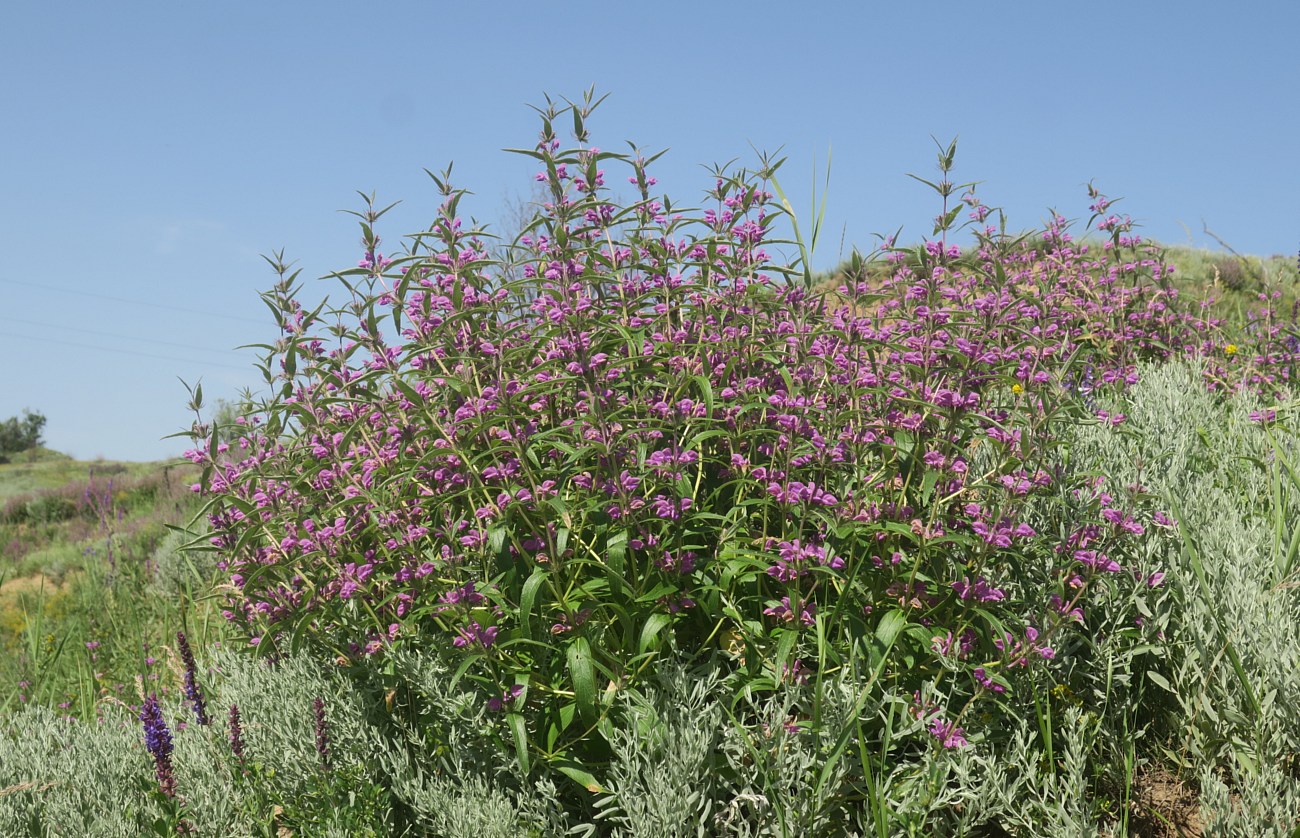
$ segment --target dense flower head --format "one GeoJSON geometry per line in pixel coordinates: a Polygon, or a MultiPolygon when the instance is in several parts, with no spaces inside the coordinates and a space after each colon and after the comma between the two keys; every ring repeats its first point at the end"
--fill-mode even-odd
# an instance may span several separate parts
{"type": "Polygon", "coordinates": [[[244,766],[246,759],[246,747],[243,732],[242,718],[238,705],[232,703],[228,715],[228,735],[231,751],[238,765],[244,766]]]}
{"type": "Polygon", "coordinates": [[[140,711],[139,718],[143,726],[146,748],[155,759],[169,758],[173,750],[173,744],[172,737],[163,717],[156,695],[150,694],[145,700],[140,711]]]}
{"type": "Polygon", "coordinates": [[[143,702],[138,718],[142,724],[146,749],[154,761],[156,775],[161,792],[168,797],[175,797],[175,779],[172,758],[174,747],[172,735],[165,721],[156,696],[151,693],[143,702]]]}
{"type": "Polygon", "coordinates": [[[321,767],[328,771],[331,766],[330,737],[325,701],[320,697],[315,697],[312,702],[313,712],[313,723],[315,746],[321,767]]]}

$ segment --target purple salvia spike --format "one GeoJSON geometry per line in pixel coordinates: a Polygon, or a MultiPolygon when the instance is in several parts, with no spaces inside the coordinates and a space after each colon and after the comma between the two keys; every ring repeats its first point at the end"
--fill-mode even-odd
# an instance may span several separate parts
{"type": "Polygon", "coordinates": [[[243,735],[241,714],[237,705],[232,703],[229,712],[229,740],[232,752],[241,768],[245,766],[245,744],[243,735]]]}
{"type": "Polygon", "coordinates": [[[210,719],[207,713],[205,700],[197,679],[197,665],[187,638],[183,632],[177,632],[177,642],[185,670],[183,688],[187,700],[191,702],[198,724],[205,726],[210,725],[210,719]]]}
{"type": "Polygon", "coordinates": [[[168,797],[175,797],[175,779],[171,757],[174,747],[171,733],[167,727],[155,694],[151,694],[146,699],[138,716],[143,726],[146,748],[154,760],[156,774],[161,791],[168,797]]]}
{"type": "Polygon", "coordinates": [[[324,700],[317,696],[313,701],[315,740],[316,748],[319,755],[322,768],[327,771],[330,769],[329,736],[324,700]]]}

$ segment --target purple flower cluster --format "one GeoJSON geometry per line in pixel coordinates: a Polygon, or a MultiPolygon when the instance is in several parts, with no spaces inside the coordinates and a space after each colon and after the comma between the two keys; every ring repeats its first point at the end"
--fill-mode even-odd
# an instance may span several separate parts
{"type": "Polygon", "coordinates": [[[236,760],[237,765],[243,770],[246,762],[246,751],[241,714],[237,704],[231,704],[228,717],[229,730],[228,734],[231,751],[236,760]]]}
{"type": "Polygon", "coordinates": [[[139,719],[143,727],[145,746],[154,762],[156,776],[162,793],[168,797],[175,797],[176,791],[172,755],[174,748],[171,732],[168,728],[155,695],[151,694],[145,699],[139,714],[139,719]]]}
{"type": "Polygon", "coordinates": [[[315,697],[313,701],[313,722],[315,745],[321,767],[327,771],[331,769],[330,736],[325,703],[322,697],[315,697]]]}
{"type": "MultiPolygon", "coordinates": [[[[519,677],[537,684],[527,703],[566,730],[575,710],[594,713],[596,670],[617,690],[640,676],[669,633],[682,654],[708,652],[728,628],[762,653],[775,678],[824,634],[831,658],[848,654],[891,613],[919,628],[898,642],[914,663],[890,667],[888,676],[918,686],[953,661],[971,668],[974,695],[1005,691],[1012,672],[1053,660],[1061,633],[1080,630],[1086,599],[1098,584],[1142,583],[1120,572],[1154,519],[1142,492],[1112,496],[1062,470],[1054,456],[1063,424],[1098,420],[1085,395],[1134,382],[1137,362],[1193,350],[1201,322],[1163,281],[1169,270],[1120,217],[1100,216],[1106,247],[1080,245],[1057,217],[1034,246],[982,226],[988,209],[969,197],[978,246],[964,255],[945,241],[887,251],[888,275],[854,274],[825,294],[791,281],[797,267],[772,263],[763,246],[783,211],[771,204],[771,168],[716,176],[702,217],[688,218],[651,196],[643,158],[581,148],[561,151],[548,124],[531,156],[549,193],[545,210],[516,247],[522,279],[489,260],[484,239],[456,217],[461,192],[439,178],[444,197],[437,219],[407,254],[379,256],[373,207],[366,212],[364,264],[344,273],[356,297],[335,311],[307,310],[295,299],[289,271],[267,295],[282,334],[263,366],[279,392],[225,455],[201,445],[190,456],[211,468],[213,542],[235,588],[225,614],[263,649],[298,640],[360,659],[409,641],[456,662],[492,710],[503,710],[524,692],[519,677]],[[1074,503],[1068,528],[1026,521],[1032,499],[1052,492],[1074,503]],[[630,165],[641,198],[622,208],[607,195],[604,165],[630,165]]],[[[955,719],[931,730],[947,748],[965,741],[955,719]]],[[[322,708],[317,706],[319,742],[327,762],[322,708]]]]}

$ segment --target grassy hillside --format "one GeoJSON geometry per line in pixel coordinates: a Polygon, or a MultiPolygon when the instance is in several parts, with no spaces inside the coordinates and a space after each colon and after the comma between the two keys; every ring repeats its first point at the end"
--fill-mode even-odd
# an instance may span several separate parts
{"type": "Polygon", "coordinates": [[[1250,256],[1236,256],[1230,253],[1183,246],[1163,246],[1169,263],[1175,267],[1174,284],[1184,293],[1199,299],[1215,299],[1218,310],[1226,317],[1241,317],[1249,309],[1258,304],[1258,295],[1262,293],[1281,293],[1276,309],[1290,315],[1300,290],[1300,271],[1293,256],[1274,255],[1266,257],[1250,256]]]}
{"type": "Polygon", "coordinates": [[[80,461],[49,449],[42,448],[16,457],[14,462],[0,465],[0,502],[5,502],[16,496],[64,487],[75,481],[96,476],[133,478],[152,473],[164,467],[164,464],[108,461],[104,460],[80,461]]]}
{"type": "Polygon", "coordinates": [[[207,636],[204,606],[194,603],[211,580],[210,568],[197,568],[177,550],[184,540],[167,527],[186,525],[198,507],[188,487],[194,481],[193,467],[174,463],[81,462],[45,451],[0,468],[0,705],[38,701],[74,712],[91,713],[99,698],[124,692],[133,678],[156,679],[162,649],[178,630],[197,618],[199,634],[207,636]]]}
{"type": "MultiPolygon", "coordinates": [[[[1241,255],[1192,247],[1151,243],[1163,251],[1166,262],[1174,268],[1171,282],[1184,297],[1211,302],[1214,315],[1235,324],[1247,323],[1250,311],[1260,305],[1259,294],[1280,294],[1272,307],[1290,320],[1294,319],[1293,311],[1300,294],[1300,268],[1295,257],[1277,254],[1265,257],[1241,255]]],[[[889,273],[892,265],[882,259],[864,266],[867,281],[881,282],[889,273]]],[[[824,277],[820,285],[828,290],[838,287],[850,269],[847,261],[824,277]]],[[[1042,250],[1042,239],[1031,237],[1026,240],[1029,247],[1042,250]]],[[[973,252],[965,252],[957,264],[974,263],[973,252]]],[[[1085,242],[1090,249],[1101,252],[1102,244],[1100,240],[1085,242]]]]}

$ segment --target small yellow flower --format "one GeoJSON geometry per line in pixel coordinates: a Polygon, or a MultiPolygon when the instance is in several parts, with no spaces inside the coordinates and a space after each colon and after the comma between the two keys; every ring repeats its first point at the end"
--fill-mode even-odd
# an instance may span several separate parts
{"type": "Polygon", "coordinates": [[[1235,344],[1229,344],[1225,345],[1224,350],[1225,354],[1229,356],[1233,355],[1237,352],[1238,348],[1235,344]]]}
{"type": "Polygon", "coordinates": [[[1024,389],[1021,384],[1017,383],[1013,384],[1011,389],[1013,393],[1018,395],[1023,393],[1024,389]]]}
{"type": "Polygon", "coordinates": [[[1067,684],[1058,684],[1051,690],[1051,694],[1059,700],[1072,704],[1079,704],[1081,701],[1067,684]]]}

